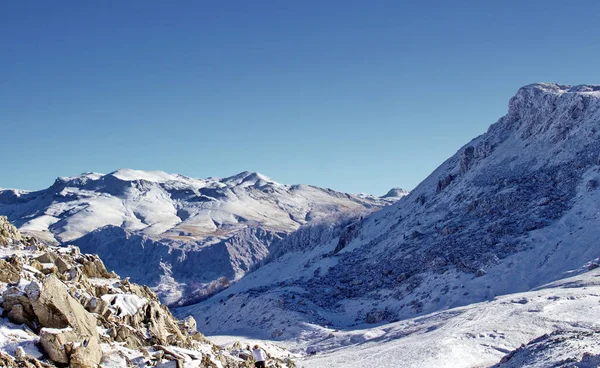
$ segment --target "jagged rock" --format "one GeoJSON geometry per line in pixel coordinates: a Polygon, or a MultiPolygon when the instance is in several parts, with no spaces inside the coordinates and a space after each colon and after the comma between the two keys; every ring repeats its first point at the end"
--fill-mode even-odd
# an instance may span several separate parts
{"type": "Polygon", "coordinates": [[[14,358],[13,358],[7,354],[1,351],[0,352],[0,367],[11,368],[19,368],[14,358]]]}
{"type": "MultiPolygon", "coordinates": [[[[54,347],[57,343],[74,345],[73,351],[69,354],[71,367],[88,367],[100,362],[101,354],[97,329],[97,319],[91,314],[69,294],[65,285],[54,275],[49,275],[40,286],[36,281],[29,284],[25,290],[41,326],[56,329],[72,328],[71,333],[63,332],[59,334],[53,334],[46,330],[45,337],[46,341],[42,344],[45,349],[54,347]]],[[[61,359],[62,356],[55,355],[61,359]]],[[[56,360],[58,362],[64,362],[61,360],[56,360]]],[[[50,356],[51,353],[46,350],[50,356]]]]}
{"type": "Polygon", "coordinates": [[[20,273],[18,269],[4,260],[0,259],[0,282],[11,283],[15,283],[19,281],[20,277],[20,273]]]}
{"type": "Polygon", "coordinates": [[[73,332],[73,328],[57,329],[51,329],[43,328],[40,332],[40,343],[44,350],[51,360],[57,363],[68,364],[70,360],[67,350],[71,350],[65,347],[68,346],[66,345],[78,340],[77,334],[73,332]]]}
{"type": "Polygon", "coordinates": [[[58,255],[54,252],[47,252],[36,258],[34,259],[41,263],[55,263],[55,262],[58,257],[58,255]]]}
{"type": "Polygon", "coordinates": [[[64,273],[68,271],[71,267],[62,257],[58,257],[54,262],[57,267],[59,273],[63,274],[64,273]]]}
{"type": "Polygon", "coordinates": [[[185,338],[171,314],[166,308],[157,302],[153,301],[143,307],[145,315],[144,323],[146,323],[148,327],[148,331],[153,337],[156,343],[162,345],[179,344],[188,345],[189,341],[185,338]]]}
{"type": "Polygon", "coordinates": [[[16,287],[10,287],[6,290],[5,290],[2,296],[3,301],[2,306],[7,313],[8,318],[14,323],[19,324],[26,324],[30,327],[34,327],[34,321],[36,317],[27,295],[16,287]]]}
{"type": "Polygon", "coordinates": [[[6,216],[0,216],[0,246],[4,246],[9,245],[22,240],[22,236],[18,231],[8,220],[6,216]]]}
{"type": "Polygon", "coordinates": [[[110,274],[107,271],[103,262],[97,257],[92,257],[92,259],[84,259],[82,262],[83,268],[83,272],[87,277],[92,278],[110,278],[110,274]]]}
{"type": "Polygon", "coordinates": [[[197,324],[195,319],[192,316],[188,316],[188,317],[181,321],[180,322],[180,328],[189,332],[196,332],[197,328],[197,324]]]}
{"type": "MultiPolygon", "coordinates": [[[[171,359],[172,363],[182,367],[190,361],[204,359],[206,368],[221,366],[234,368],[242,366],[225,353],[218,351],[212,343],[196,330],[196,321],[192,318],[179,322],[148,287],[120,280],[117,274],[107,272],[101,260],[96,255],[81,255],[76,247],[61,248],[49,247],[30,238],[19,238],[12,233],[10,247],[15,247],[15,252],[0,261],[0,282],[11,282],[2,294],[3,316],[18,324],[27,324],[30,335],[39,335],[39,346],[54,363],[48,365],[27,354],[20,348],[12,357],[0,351],[0,367],[39,368],[62,366],[78,368],[97,367],[102,360],[101,342],[113,347],[121,343],[131,349],[140,351],[143,355],[131,360],[121,354],[122,361],[129,366],[158,365],[163,359],[171,359]],[[159,344],[178,356],[161,351],[161,356],[149,353],[147,348],[159,344]],[[205,355],[198,350],[202,344],[212,347],[212,355],[205,355]],[[189,349],[185,354],[180,354],[174,346],[189,349]],[[138,309],[132,309],[132,300],[138,309]],[[114,280],[98,280],[109,277],[114,280]],[[100,336],[98,326],[103,328],[100,336]]],[[[111,356],[120,355],[118,351],[113,351],[111,356]]]]}
{"type": "Polygon", "coordinates": [[[114,333],[114,337],[115,341],[120,342],[125,342],[126,346],[132,349],[138,349],[142,347],[147,345],[145,341],[145,337],[134,329],[128,326],[124,325],[119,325],[110,333],[114,333]]]}
{"type": "Polygon", "coordinates": [[[107,311],[109,308],[109,303],[100,298],[92,297],[88,302],[85,309],[92,313],[95,313],[99,315],[105,315],[107,311]]]}
{"type": "Polygon", "coordinates": [[[43,263],[42,266],[43,266],[41,272],[46,275],[57,273],[58,269],[53,263],[43,263]]]}

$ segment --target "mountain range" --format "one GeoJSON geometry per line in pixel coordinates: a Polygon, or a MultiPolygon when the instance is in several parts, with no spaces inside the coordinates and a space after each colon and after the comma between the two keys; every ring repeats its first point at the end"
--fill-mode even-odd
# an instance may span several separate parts
{"type": "Polygon", "coordinates": [[[152,286],[164,302],[171,303],[188,298],[203,298],[209,288],[223,287],[240,278],[268,254],[271,243],[284,237],[306,223],[339,216],[359,216],[378,209],[406,194],[403,190],[393,190],[382,198],[364,195],[353,195],[307,185],[282,185],[257,172],[243,172],[227,178],[195,179],[180,175],[173,175],[158,171],[143,171],[123,169],[108,174],[88,173],[73,177],[59,177],[51,187],[41,191],[0,190],[0,214],[5,215],[23,232],[52,243],[77,245],[85,252],[99,254],[111,269],[132,280],[152,286]]]}

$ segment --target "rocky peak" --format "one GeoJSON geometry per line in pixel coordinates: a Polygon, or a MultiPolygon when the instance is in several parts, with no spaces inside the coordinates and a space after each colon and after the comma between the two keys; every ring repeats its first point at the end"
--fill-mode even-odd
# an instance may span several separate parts
{"type": "Polygon", "coordinates": [[[572,125],[582,117],[584,113],[593,110],[597,110],[600,103],[600,85],[582,85],[574,86],[549,83],[537,83],[520,88],[514,97],[510,98],[508,115],[499,124],[510,129],[518,129],[521,133],[523,138],[527,138],[533,135],[538,135],[549,131],[554,132],[556,138],[564,137],[565,132],[564,127],[572,125]]]}

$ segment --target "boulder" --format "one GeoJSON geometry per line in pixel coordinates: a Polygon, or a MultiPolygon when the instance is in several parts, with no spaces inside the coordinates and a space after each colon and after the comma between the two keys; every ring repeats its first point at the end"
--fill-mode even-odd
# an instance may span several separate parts
{"type": "Polygon", "coordinates": [[[0,259],[0,282],[9,283],[15,283],[19,281],[20,277],[20,273],[18,269],[9,263],[4,260],[0,259]]]}
{"type": "Polygon", "coordinates": [[[0,246],[4,246],[12,244],[16,242],[20,242],[22,239],[21,235],[16,228],[16,227],[11,224],[5,216],[0,216],[0,246]]]}
{"type": "Polygon", "coordinates": [[[82,260],[83,272],[87,277],[92,278],[110,278],[110,274],[107,271],[104,264],[98,257],[94,256],[82,260]]]}
{"type": "Polygon", "coordinates": [[[53,361],[64,363],[65,355],[71,367],[91,367],[100,363],[101,353],[97,328],[97,319],[69,294],[65,285],[53,274],[47,277],[40,286],[38,282],[33,282],[27,286],[25,290],[41,326],[47,328],[40,338],[42,345],[53,361]]]}
{"type": "Polygon", "coordinates": [[[46,275],[53,274],[57,272],[58,270],[55,264],[51,263],[41,263],[42,267],[41,272],[46,275]]]}
{"type": "Polygon", "coordinates": [[[71,267],[62,257],[58,257],[55,261],[54,263],[56,266],[58,270],[58,272],[62,274],[68,271],[71,267]]]}
{"type": "Polygon", "coordinates": [[[78,340],[78,337],[72,328],[56,329],[43,328],[40,332],[40,344],[50,359],[57,363],[68,364],[70,360],[69,356],[71,345],[73,342],[78,340]]]}
{"type": "MultiPolygon", "coordinates": [[[[55,252],[48,251],[34,259],[41,264],[52,264],[56,266],[53,268],[53,272],[44,272],[47,273],[53,273],[58,271],[60,274],[67,272],[71,267],[64,259],[55,252]]],[[[50,267],[45,267],[48,268],[50,267]]]]}
{"type": "Polygon", "coordinates": [[[53,263],[53,265],[58,257],[58,255],[54,252],[48,251],[34,259],[43,264],[46,263],[53,263]]]}
{"type": "Polygon", "coordinates": [[[26,324],[30,327],[34,329],[36,317],[31,304],[25,293],[16,287],[9,287],[2,295],[2,306],[7,313],[8,318],[14,323],[19,324],[26,324]]]}

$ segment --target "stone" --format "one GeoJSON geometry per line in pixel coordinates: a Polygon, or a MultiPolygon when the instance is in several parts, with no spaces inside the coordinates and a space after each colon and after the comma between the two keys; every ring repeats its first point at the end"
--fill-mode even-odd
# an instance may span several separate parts
{"type": "Polygon", "coordinates": [[[487,274],[487,272],[483,269],[479,269],[475,272],[475,276],[477,277],[481,277],[487,274]]]}
{"type": "Polygon", "coordinates": [[[83,272],[87,277],[92,278],[110,278],[110,274],[107,271],[103,263],[99,258],[95,257],[90,257],[94,259],[87,259],[83,260],[82,264],[83,268],[83,272]]]}
{"type": "Polygon", "coordinates": [[[15,226],[12,225],[8,220],[6,216],[0,216],[0,246],[4,246],[13,244],[22,240],[22,236],[18,231],[15,226]]]}
{"type": "Polygon", "coordinates": [[[7,313],[8,318],[14,323],[19,324],[26,324],[32,328],[35,326],[35,321],[36,317],[27,295],[16,287],[9,287],[2,295],[2,306],[7,313]]]}
{"type": "Polygon", "coordinates": [[[35,258],[37,261],[43,264],[46,263],[53,263],[53,265],[58,257],[58,256],[56,253],[52,252],[49,251],[35,258]]]}
{"type": "Polygon", "coordinates": [[[52,263],[42,263],[42,267],[43,265],[41,272],[46,275],[53,274],[57,272],[58,270],[56,266],[52,263]]]}
{"type": "Polygon", "coordinates": [[[45,278],[42,284],[33,282],[25,288],[26,294],[29,299],[41,326],[46,327],[44,341],[42,345],[52,360],[61,363],[69,363],[71,367],[92,367],[100,363],[101,353],[97,328],[97,319],[69,294],[65,285],[53,274],[45,278]],[[67,351],[69,344],[73,347],[72,351],[64,353],[57,346],[61,345],[63,350],[67,351]],[[68,361],[64,362],[64,354],[67,354],[68,361]],[[63,332],[57,332],[59,328],[63,332]],[[54,354],[55,360],[50,354],[54,354]],[[52,352],[46,350],[51,348],[52,352]]]}
{"type": "Polygon", "coordinates": [[[59,329],[51,329],[43,328],[40,332],[40,344],[51,360],[57,363],[64,364],[68,364],[72,368],[85,368],[96,367],[99,363],[101,359],[101,348],[97,339],[89,338],[78,333],[71,328],[59,329]]]}
{"type": "Polygon", "coordinates": [[[54,264],[57,266],[58,272],[62,274],[68,271],[71,267],[63,258],[59,257],[55,260],[54,264]]]}
{"type": "Polygon", "coordinates": [[[9,263],[4,260],[0,259],[0,282],[9,283],[15,283],[19,281],[20,277],[20,273],[18,269],[9,263]]]}
{"type": "Polygon", "coordinates": [[[77,340],[78,338],[77,334],[73,332],[73,328],[57,329],[42,328],[40,332],[40,344],[50,359],[55,363],[68,364],[70,360],[69,355],[65,346],[65,345],[77,340]]]}

